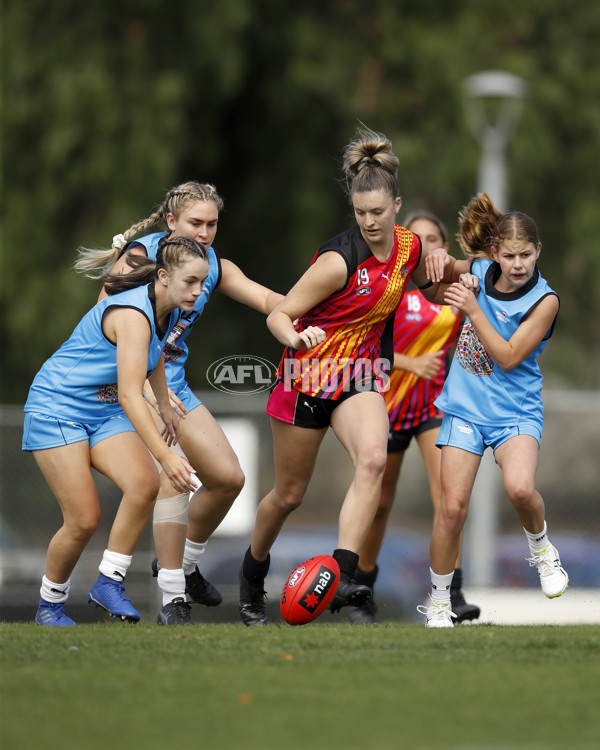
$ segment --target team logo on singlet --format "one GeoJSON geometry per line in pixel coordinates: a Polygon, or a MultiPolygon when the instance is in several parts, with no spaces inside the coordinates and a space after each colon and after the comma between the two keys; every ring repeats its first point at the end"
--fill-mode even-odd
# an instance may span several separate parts
{"type": "Polygon", "coordinates": [[[97,398],[98,402],[103,403],[118,403],[118,389],[117,384],[107,384],[99,387],[97,391],[97,398]]]}
{"type": "Polygon", "coordinates": [[[163,352],[165,362],[175,362],[186,352],[178,343],[181,336],[185,333],[189,326],[193,324],[199,315],[195,311],[190,314],[184,315],[180,319],[175,325],[169,334],[163,352]]]}
{"type": "Polygon", "coordinates": [[[494,367],[494,363],[479,339],[477,334],[470,321],[467,319],[463,327],[459,341],[456,350],[456,358],[466,371],[478,377],[482,377],[491,375],[494,367]]]}
{"type": "Polygon", "coordinates": [[[164,358],[165,362],[175,362],[184,354],[184,350],[180,347],[173,344],[168,343],[165,347],[163,351],[164,358]]]}

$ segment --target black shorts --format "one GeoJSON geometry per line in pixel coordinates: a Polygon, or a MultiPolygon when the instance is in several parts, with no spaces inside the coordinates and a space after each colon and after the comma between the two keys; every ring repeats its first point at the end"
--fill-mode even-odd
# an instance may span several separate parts
{"type": "Polygon", "coordinates": [[[405,430],[390,430],[388,437],[387,453],[394,453],[406,451],[413,437],[415,437],[426,431],[440,427],[442,423],[442,417],[434,416],[415,426],[405,430]]]}
{"type": "MultiPolygon", "coordinates": [[[[297,390],[285,385],[282,381],[278,381],[272,389],[267,405],[266,412],[269,416],[290,424],[306,428],[319,429],[330,426],[333,411],[344,401],[357,394],[366,391],[351,389],[344,393],[336,400],[307,395],[297,390]]],[[[371,391],[380,393],[374,380],[371,391]]]]}

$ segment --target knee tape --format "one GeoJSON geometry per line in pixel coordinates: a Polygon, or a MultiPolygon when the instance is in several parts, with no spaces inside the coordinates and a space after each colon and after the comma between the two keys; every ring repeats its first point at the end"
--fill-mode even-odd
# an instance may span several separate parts
{"type": "Polygon", "coordinates": [[[188,502],[189,496],[186,492],[172,497],[157,500],[155,504],[153,516],[153,523],[164,523],[169,522],[187,525],[188,511],[188,502]]]}

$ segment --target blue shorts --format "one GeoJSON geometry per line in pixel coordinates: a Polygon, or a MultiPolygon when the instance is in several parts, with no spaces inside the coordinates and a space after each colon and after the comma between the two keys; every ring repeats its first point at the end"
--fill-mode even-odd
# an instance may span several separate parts
{"type": "Polygon", "coordinates": [[[479,425],[467,422],[463,419],[446,413],[443,418],[441,427],[436,442],[437,447],[449,446],[458,448],[482,456],[487,447],[491,447],[494,451],[501,445],[508,440],[519,435],[529,435],[535,438],[539,445],[542,433],[540,428],[537,424],[529,423],[523,423],[509,427],[499,427],[479,425]]]}
{"type": "Polygon", "coordinates": [[[118,414],[104,421],[86,424],[58,419],[54,417],[34,412],[27,412],[25,415],[22,445],[22,450],[31,451],[47,449],[89,440],[90,449],[103,440],[114,435],[126,432],[136,432],[125,414],[118,414]]]}
{"type": "Polygon", "coordinates": [[[188,413],[203,403],[193,394],[188,385],[184,382],[178,391],[173,391],[176,396],[181,400],[188,413]]]}

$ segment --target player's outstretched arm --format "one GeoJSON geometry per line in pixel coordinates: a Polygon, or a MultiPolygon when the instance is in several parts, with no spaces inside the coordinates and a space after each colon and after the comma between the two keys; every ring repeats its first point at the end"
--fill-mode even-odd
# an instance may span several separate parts
{"type": "Polygon", "coordinates": [[[225,259],[221,259],[221,280],[217,288],[223,293],[237,301],[267,315],[282,301],[284,296],[248,278],[237,265],[225,259]]]}

